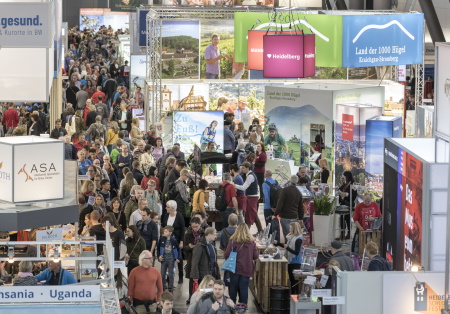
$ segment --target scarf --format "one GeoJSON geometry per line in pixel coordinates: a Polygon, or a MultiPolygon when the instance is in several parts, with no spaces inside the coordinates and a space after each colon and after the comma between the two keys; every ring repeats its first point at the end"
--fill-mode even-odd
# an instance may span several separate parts
{"type": "Polygon", "coordinates": [[[149,219],[145,221],[142,221],[141,229],[143,232],[147,232],[148,224],[150,223],[151,219],[149,219]]]}
{"type": "Polygon", "coordinates": [[[197,243],[201,236],[202,231],[203,231],[202,227],[201,226],[197,232],[196,233],[193,229],[192,232],[194,236],[194,245],[197,244],[197,243]]]}

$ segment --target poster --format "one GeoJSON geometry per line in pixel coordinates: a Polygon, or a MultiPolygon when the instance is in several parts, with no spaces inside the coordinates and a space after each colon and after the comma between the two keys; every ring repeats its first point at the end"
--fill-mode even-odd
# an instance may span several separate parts
{"type": "Polygon", "coordinates": [[[369,189],[375,191],[376,196],[383,196],[383,168],[385,152],[384,147],[384,138],[395,138],[402,137],[402,119],[399,117],[391,117],[379,116],[366,120],[366,156],[365,165],[366,169],[365,186],[369,189]]]}
{"type": "Polygon", "coordinates": [[[199,79],[199,50],[200,28],[200,21],[167,21],[162,24],[162,58],[163,62],[162,69],[162,79],[199,79]]]}
{"type": "Polygon", "coordinates": [[[224,131],[223,128],[223,111],[202,111],[198,112],[190,111],[173,111],[173,139],[174,143],[179,143],[182,151],[188,156],[193,153],[194,145],[199,146],[202,151],[206,150],[208,142],[214,142],[218,152],[223,152],[224,131]]]}
{"type": "Polygon", "coordinates": [[[129,18],[129,14],[125,12],[113,12],[109,9],[97,8],[80,8],[80,30],[89,29],[93,30],[98,31],[101,26],[110,26],[115,30],[121,29],[124,30],[128,28],[129,18]]]}
{"type": "Polygon", "coordinates": [[[235,42],[234,25],[232,20],[208,20],[202,22],[201,29],[200,54],[201,79],[210,78],[206,73],[217,74],[216,79],[243,79],[248,78],[246,64],[235,62],[235,42]],[[205,58],[205,51],[211,50],[211,45],[216,45],[219,54],[223,56],[223,58],[214,64],[207,64],[205,58]]]}
{"type": "Polygon", "coordinates": [[[109,0],[109,4],[112,11],[131,12],[135,12],[137,7],[138,7],[142,4],[147,4],[148,2],[147,1],[137,0],[109,0]]]}
{"type": "Polygon", "coordinates": [[[202,83],[194,83],[192,84],[168,84],[163,86],[163,90],[161,94],[163,101],[163,111],[188,111],[192,110],[199,111],[205,111],[210,109],[208,101],[209,99],[209,88],[208,84],[202,83]]]}
{"type": "Polygon", "coordinates": [[[266,113],[265,120],[265,136],[268,137],[267,128],[268,124],[275,123],[277,129],[277,133],[284,138],[288,147],[288,157],[294,161],[295,165],[308,165],[308,157],[312,155],[311,147],[314,147],[316,136],[320,136],[324,142],[325,146],[322,158],[326,158],[330,166],[334,163],[331,151],[332,144],[333,98],[333,91],[329,90],[318,90],[294,87],[287,87],[267,86],[265,98],[266,113]]]}
{"type": "MultiPolygon", "coordinates": [[[[364,185],[365,183],[365,163],[366,131],[366,120],[375,116],[382,114],[382,107],[378,107],[374,106],[357,104],[338,104],[336,106],[335,140],[335,169],[337,185],[340,185],[344,171],[351,171],[353,175],[355,182],[364,185]]],[[[344,92],[338,91],[334,93],[344,92]]]]}
{"type": "Polygon", "coordinates": [[[423,63],[423,42],[424,20],[423,14],[387,14],[367,15],[345,15],[343,18],[343,36],[342,45],[343,51],[342,58],[342,67],[365,67],[395,65],[419,64],[423,63]]]}
{"type": "Polygon", "coordinates": [[[130,58],[130,88],[131,92],[130,94],[134,95],[135,89],[140,86],[142,92],[145,88],[146,72],[146,65],[147,61],[146,59],[146,55],[131,55],[130,58]]]}
{"type": "Polygon", "coordinates": [[[247,38],[249,30],[284,30],[284,31],[297,29],[303,31],[304,34],[316,34],[316,66],[321,67],[342,67],[342,16],[338,15],[312,14],[277,14],[277,19],[276,23],[270,23],[271,14],[250,12],[239,12],[234,15],[235,37],[235,60],[238,62],[247,62],[247,53],[248,51],[247,38]],[[285,22],[291,20],[293,22],[285,22]]]}
{"type": "Polygon", "coordinates": [[[402,228],[401,247],[403,247],[403,270],[410,271],[412,266],[418,266],[422,265],[422,201],[423,163],[400,148],[398,148],[398,206],[397,211],[401,213],[402,228]]]}

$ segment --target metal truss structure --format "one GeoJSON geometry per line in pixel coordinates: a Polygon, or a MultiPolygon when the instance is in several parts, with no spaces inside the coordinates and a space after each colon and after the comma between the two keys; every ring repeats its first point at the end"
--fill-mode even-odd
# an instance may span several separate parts
{"type": "Polygon", "coordinates": [[[147,84],[150,94],[148,103],[150,111],[148,125],[159,122],[162,117],[162,99],[161,95],[162,87],[162,22],[165,20],[198,20],[202,21],[209,20],[233,20],[235,12],[270,12],[275,10],[273,8],[263,7],[259,8],[233,7],[180,7],[158,7],[152,6],[147,15],[147,45],[146,50],[147,60],[147,84]]]}

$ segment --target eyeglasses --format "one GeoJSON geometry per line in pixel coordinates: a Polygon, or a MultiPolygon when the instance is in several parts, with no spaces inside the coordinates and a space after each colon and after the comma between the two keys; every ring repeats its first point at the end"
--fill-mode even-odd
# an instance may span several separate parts
{"type": "Polygon", "coordinates": [[[149,257],[145,257],[147,258],[143,258],[143,260],[151,260],[153,258],[149,257]]]}

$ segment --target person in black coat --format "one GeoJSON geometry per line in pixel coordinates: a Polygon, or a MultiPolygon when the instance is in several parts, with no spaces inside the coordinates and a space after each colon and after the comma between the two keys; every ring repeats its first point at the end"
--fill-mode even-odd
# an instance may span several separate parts
{"type": "Polygon", "coordinates": [[[131,112],[127,109],[127,104],[123,101],[120,105],[120,111],[116,112],[114,119],[114,120],[118,122],[120,130],[126,130],[131,133],[132,116],[131,112]],[[127,118],[123,119],[123,118],[123,114],[125,114],[127,118]]]}
{"type": "MultiPolygon", "coordinates": [[[[353,206],[357,195],[356,191],[351,193],[351,186],[354,182],[353,174],[349,171],[344,171],[343,176],[344,181],[339,188],[339,199],[340,205],[353,206]],[[352,196],[350,200],[350,193],[352,196]]],[[[344,215],[340,215],[340,222],[341,234],[340,238],[335,240],[339,240],[350,239],[350,214],[346,214],[344,215]],[[348,231],[345,235],[345,223],[347,224],[348,231]]]]}
{"type": "Polygon", "coordinates": [[[43,133],[42,126],[39,120],[39,115],[37,114],[32,114],[30,123],[31,122],[28,133],[30,135],[40,136],[41,133],[43,133]]]}

